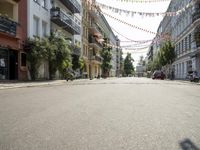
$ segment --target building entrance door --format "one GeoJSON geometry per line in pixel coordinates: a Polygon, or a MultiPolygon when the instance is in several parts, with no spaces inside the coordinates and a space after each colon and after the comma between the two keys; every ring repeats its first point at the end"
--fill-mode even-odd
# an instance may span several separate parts
{"type": "Polygon", "coordinates": [[[8,78],[8,49],[2,48],[0,46],[0,80],[7,80],[8,78]]]}
{"type": "Polygon", "coordinates": [[[12,50],[10,50],[9,57],[9,79],[12,80],[17,80],[18,78],[18,53],[16,51],[12,50]]]}

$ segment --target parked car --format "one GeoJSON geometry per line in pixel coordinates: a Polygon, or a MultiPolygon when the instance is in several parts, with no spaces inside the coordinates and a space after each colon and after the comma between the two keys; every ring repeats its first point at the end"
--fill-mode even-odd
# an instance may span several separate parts
{"type": "Polygon", "coordinates": [[[154,72],[152,76],[152,79],[160,79],[164,80],[166,77],[166,76],[163,71],[157,70],[155,71],[154,72]]]}

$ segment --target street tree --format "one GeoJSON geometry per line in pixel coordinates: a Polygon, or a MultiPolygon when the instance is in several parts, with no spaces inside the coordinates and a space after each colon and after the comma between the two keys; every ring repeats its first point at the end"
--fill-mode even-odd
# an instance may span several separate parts
{"type": "Polygon", "coordinates": [[[174,47],[170,41],[166,41],[168,42],[165,42],[163,46],[161,48],[156,56],[153,60],[154,61],[149,61],[147,65],[148,70],[154,71],[155,70],[159,70],[163,67],[169,65],[171,65],[174,61],[176,57],[174,49],[174,47]]]}
{"type": "Polygon", "coordinates": [[[123,75],[124,73],[124,62],[123,53],[121,49],[120,52],[120,74],[123,75]]]}
{"type": "Polygon", "coordinates": [[[124,72],[125,76],[132,75],[133,75],[134,71],[134,68],[133,63],[134,59],[132,58],[131,53],[127,53],[127,55],[124,61],[124,72]]]}
{"type": "Polygon", "coordinates": [[[34,81],[37,77],[38,73],[38,69],[42,62],[44,60],[48,61],[49,67],[50,80],[51,78],[52,80],[55,76],[56,71],[58,70],[61,74],[63,76],[65,72],[64,71],[67,67],[71,66],[71,51],[67,42],[63,36],[57,36],[53,33],[50,33],[52,34],[48,37],[40,39],[41,38],[28,39],[26,42],[25,46],[27,50],[27,58],[29,65],[29,69],[32,81],[33,79],[34,81]]]}
{"type": "Polygon", "coordinates": [[[45,56],[46,52],[46,47],[45,49],[42,45],[42,41],[38,38],[30,39],[30,38],[26,40],[25,45],[25,50],[27,51],[27,55],[28,67],[30,73],[31,79],[31,80],[35,80],[37,78],[38,74],[38,69],[41,64],[42,61],[45,56]]]}
{"type": "Polygon", "coordinates": [[[159,52],[158,58],[159,56],[159,63],[163,66],[168,65],[173,63],[176,57],[174,49],[174,47],[170,41],[167,41],[161,48],[159,52]]]}
{"type": "Polygon", "coordinates": [[[102,72],[102,76],[104,77],[108,77],[109,75],[110,70],[112,67],[111,63],[112,55],[111,50],[112,52],[112,48],[109,44],[109,40],[108,38],[104,38],[103,47],[102,51],[101,52],[101,56],[103,59],[102,66],[101,64],[102,72]]]}

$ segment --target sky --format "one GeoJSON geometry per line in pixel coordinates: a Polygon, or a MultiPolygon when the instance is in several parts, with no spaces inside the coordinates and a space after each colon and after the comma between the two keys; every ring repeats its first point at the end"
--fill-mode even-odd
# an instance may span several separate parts
{"type": "MultiPolygon", "coordinates": [[[[113,7],[130,11],[139,12],[166,12],[167,9],[169,5],[170,1],[159,2],[143,3],[124,2],[119,0],[96,0],[98,3],[105,4],[105,5],[113,7]]],[[[152,31],[156,33],[159,25],[163,18],[163,16],[145,17],[147,16],[135,15],[134,16],[128,15],[128,16],[124,13],[118,14],[120,13],[115,13],[108,9],[101,9],[102,11],[103,12],[130,24],[135,25],[141,28],[143,28],[147,30],[152,31]]],[[[125,24],[123,24],[116,20],[112,18],[105,15],[104,15],[109,24],[112,28],[124,36],[119,35],[119,34],[114,31],[113,32],[118,36],[121,41],[127,41],[127,39],[123,37],[123,36],[127,37],[128,38],[136,41],[145,40],[152,40],[155,36],[155,34],[152,34],[136,29],[125,24]]],[[[148,48],[142,49],[136,49],[136,48],[129,50],[123,48],[123,53],[124,53],[123,57],[125,57],[127,52],[131,52],[132,56],[135,61],[133,66],[136,66],[139,60],[140,56],[144,56],[145,57],[148,50],[148,48]]],[[[128,45],[135,45],[135,43],[125,42],[121,42],[121,46],[128,45]]]]}

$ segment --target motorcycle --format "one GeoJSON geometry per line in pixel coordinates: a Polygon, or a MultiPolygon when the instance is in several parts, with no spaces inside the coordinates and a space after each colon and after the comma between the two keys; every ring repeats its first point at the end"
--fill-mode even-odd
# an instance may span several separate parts
{"type": "Polygon", "coordinates": [[[75,74],[74,71],[70,69],[66,69],[65,77],[66,81],[71,80],[72,82],[75,78],[75,74]]]}
{"type": "Polygon", "coordinates": [[[189,80],[192,82],[199,82],[200,79],[196,71],[194,71],[187,76],[189,76],[189,80]]]}

